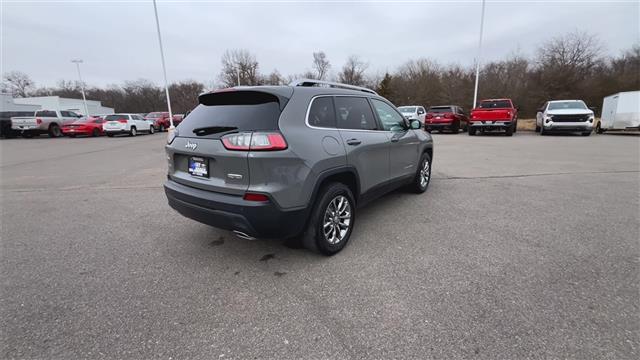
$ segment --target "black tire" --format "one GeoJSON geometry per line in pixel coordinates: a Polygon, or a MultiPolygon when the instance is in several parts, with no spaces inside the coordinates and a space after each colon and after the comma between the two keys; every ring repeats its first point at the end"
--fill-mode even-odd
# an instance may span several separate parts
{"type": "Polygon", "coordinates": [[[129,135],[133,137],[137,136],[137,130],[135,126],[132,126],[130,129],[129,135]]]}
{"type": "Polygon", "coordinates": [[[149,133],[149,134],[153,134],[155,133],[155,129],[154,126],[150,126],[149,133]]]}
{"type": "Polygon", "coordinates": [[[425,152],[420,159],[416,173],[413,181],[410,185],[410,189],[417,194],[424,193],[427,189],[430,183],[431,175],[431,169],[432,165],[430,156],[425,152]],[[424,178],[423,178],[426,174],[426,182],[424,178]]]}
{"type": "Polygon", "coordinates": [[[547,132],[545,132],[544,127],[544,126],[543,124],[540,128],[540,131],[539,132],[541,136],[543,136],[547,135],[547,132]]]}
{"type": "Polygon", "coordinates": [[[506,133],[505,133],[507,137],[513,136],[514,128],[514,124],[513,124],[506,129],[506,133]]]}
{"type": "Polygon", "coordinates": [[[105,134],[109,137],[114,137],[114,134],[110,133],[105,134]]]}
{"type": "Polygon", "coordinates": [[[535,131],[536,133],[540,133],[540,129],[541,130],[540,126],[537,126],[536,124],[535,131]]]}
{"type": "Polygon", "coordinates": [[[75,134],[74,134],[67,135],[71,138],[75,138],[77,136],[75,134]]]}
{"type": "Polygon", "coordinates": [[[603,134],[604,132],[605,131],[601,128],[601,124],[599,121],[596,126],[595,130],[597,134],[603,134]]]}
{"type": "Polygon", "coordinates": [[[469,136],[473,136],[476,135],[476,131],[477,129],[470,127],[468,129],[468,134],[469,136]]]}
{"type": "Polygon", "coordinates": [[[468,123],[465,123],[465,124],[462,129],[462,132],[467,132],[468,130],[468,123]]]}
{"type": "Polygon", "coordinates": [[[517,120],[516,118],[514,125],[513,132],[514,134],[517,133],[517,120]]]}
{"type": "MultiPolygon", "coordinates": [[[[343,183],[334,182],[326,185],[319,192],[318,197],[315,203],[306,229],[302,236],[302,242],[303,246],[310,250],[329,256],[336,254],[346,246],[354,227],[356,218],[355,201],[351,190],[343,183]],[[330,225],[334,220],[330,218],[326,218],[330,211],[330,207],[339,198],[347,199],[349,207],[349,222],[347,230],[337,243],[331,243],[324,231],[325,227],[325,219],[330,225]]],[[[330,235],[332,229],[328,229],[330,235]]],[[[335,226],[333,230],[335,233],[335,226]]]]}
{"type": "Polygon", "coordinates": [[[60,128],[57,124],[52,124],[49,126],[48,133],[49,137],[54,138],[60,137],[62,136],[62,132],[60,128]]]}
{"type": "Polygon", "coordinates": [[[587,132],[584,132],[580,135],[585,136],[589,136],[591,135],[591,131],[587,132]]]}
{"type": "Polygon", "coordinates": [[[95,130],[94,128],[91,134],[92,137],[97,137],[101,134],[100,133],[99,129],[96,128],[95,130]]]}
{"type": "Polygon", "coordinates": [[[31,132],[24,132],[21,134],[23,138],[33,138],[34,136],[35,135],[31,132]]]}
{"type": "Polygon", "coordinates": [[[457,122],[453,124],[450,129],[453,134],[457,134],[459,132],[460,126],[459,122],[457,122]]]}

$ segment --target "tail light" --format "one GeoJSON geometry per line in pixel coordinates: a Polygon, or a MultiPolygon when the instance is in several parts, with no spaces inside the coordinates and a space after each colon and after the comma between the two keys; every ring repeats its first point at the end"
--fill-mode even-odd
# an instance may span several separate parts
{"type": "Polygon", "coordinates": [[[266,195],[257,193],[252,193],[248,192],[244,194],[243,199],[249,201],[264,202],[269,201],[269,199],[266,195]]]}
{"type": "Polygon", "coordinates": [[[222,142],[226,149],[230,150],[245,151],[272,151],[283,150],[287,148],[287,144],[283,136],[279,133],[245,132],[241,133],[230,134],[222,137],[222,142]]]}
{"type": "Polygon", "coordinates": [[[447,119],[451,119],[454,118],[454,115],[450,113],[448,113],[443,116],[447,119]]]}
{"type": "Polygon", "coordinates": [[[126,125],[127,121],[126,119],[118,119],[117,121],[120,123],[125,123],[126,125]]]}
{"type": "Polygon", "coordinates": [[[42,123],[42,119],[38,118],[36,118],[36,121],[37,125],[43,124],[42,123]]]}
{"type": "Polygon", "coordinates": [[[433,118],[433,114],[429,113],[426,115],[426,118],[430,119],[433,118]]]}

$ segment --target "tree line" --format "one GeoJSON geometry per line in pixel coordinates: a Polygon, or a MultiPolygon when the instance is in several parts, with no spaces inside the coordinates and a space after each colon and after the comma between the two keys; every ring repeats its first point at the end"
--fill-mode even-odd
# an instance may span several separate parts
{"type": "MultiPolygon", "coordinates": [[[[602,43],[596,36],[580,32],[572,32],[553,38],[539,45],[531,58],[515,53],[504,59],[481,64],[479,98],[511,98],[521,108],[521,116],[533,116],[540,105],[551,99],[583,99],[590,106],[600,107],[604,96],[623,91],[640,90],[640,43],[615,56],[604,56],[602,43]]],[[[409,60],[394,71],[381,74],[367,72],[370,64],[356,55],[351,55],[335,74],[332,70],[332,65],[323,51],[314,52],[310,68],[303,73],[284,76],[277,70],[262,74],[256,55],[245,49],[226,50],[221,59],[222,68],[214,87],[229,87],[238,85],[284,85],[297,78],[309,78],[335,81],[372,88],[397,105],[432,105],[454,104],[469,109],[473,101],[475,67],[455,64],[442,64],[433,59],[423,58],[409,60]]],[[[125,112],[147,112],[166,109],[166,100],[163,88],[148,80],[140,79],[106,87],[85,86],[86,98],[102,101],[103,105],[125,112]]],[[[54,87],[37,87],[26,74],[14,71],[4,74],[1,91],[11,93],[16,97],[53,95],[75,98],[81,98],[80,82],[62,80],[54,87]]],[[[184,113],[197,105],[197,97],[207,87],[194,79],[171,84],[169,90],[174,113],[184,113]]]]}

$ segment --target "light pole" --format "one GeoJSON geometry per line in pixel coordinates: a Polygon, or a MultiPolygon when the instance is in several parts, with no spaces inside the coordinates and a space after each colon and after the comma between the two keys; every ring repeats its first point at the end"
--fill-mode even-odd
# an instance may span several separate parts
{"type": "Polygon", "coordinates": [[[239,66],[236,68],[237,72],[237,86],[240,86],[240,68],[239,66]]]}
{"type": "Polygon", "coordinates": [[[172,112],[169,92],[167,79],[165,62],[162,42],[159,22],[157,9],[156,0],[153,0],[154,11],[156,23],[157,32],[159,43],[161,59],[163,71],[164,79],[165,90],[168,107],[169,114],[170,126],[168,130],[170,135],[175,129],[173,121],[173,116],[172,112]]]}
{"type": "Polygon", "coordinates": [[[475,82],[474,97],[472,107],[472,109],[476,107],[477,102],[478,88],[479,80],[479,76],[481,57],[482,42],[483,34],[484,17],[485,11],[485,0],[482,0],[481,20],[480,27],[480,32],[478,50],[476,61],[476,75],[475,82]]]}
{"type": "Polygon", "coordinates": [[[85,113],[84,115],[88,117],[89,115],[88,109],[85,96],[84,85],[81,75],[80,68],[80,64],[84,61],[80,59],[73,59],[75,60],[71,60],[71,62],[76,64],[80,83],[82,96],[83,98],[83,102],[85,113]]]}

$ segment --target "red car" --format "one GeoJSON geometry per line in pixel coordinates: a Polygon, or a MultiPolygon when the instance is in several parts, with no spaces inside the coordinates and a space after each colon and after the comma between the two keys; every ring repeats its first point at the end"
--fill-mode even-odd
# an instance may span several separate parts
{"type": "Polygon", "coordinates": [[[104,119],[101,117],[83,117],[71,123],[64,123],[61,129],[63,134],[70,137],[74,137],[78,135],[83,135],[96,137],[99,136],[104,135],[103,127],[104,119]]]}
{"type": "MultiPolygon", "coordinates": [[[[170,127],[169,112],[152,112],[145,115],[145,120],[153,122],[152,125],[156,131],[160,131],[161,132],[170,127]]],[[[182,119],[179,115],[174,115],[173,118],[174,126],[180,123],[182,119]]]]}
{"type": "Polygon", "coordinates": [[[458,133],[460,129],[467,132],[468,118],[464,111],[460,106],[450,105],[445,106],[431,106],[428,110],[425,119],[425,130],[430,132],[434,130],[448,130],[454,133],[458,133]]]}
{"type": "Polygon", "coordinates": [[[471,115],[468,132],[470,136],[475,135],[478,130],[483,133],[487,131],[504,130],[507,136],[511,136],[516,132],[517,124],[518,109],[513,103],[511,99],[490,99],[481,101],[479,106],[471,111],[471,115]]]}

